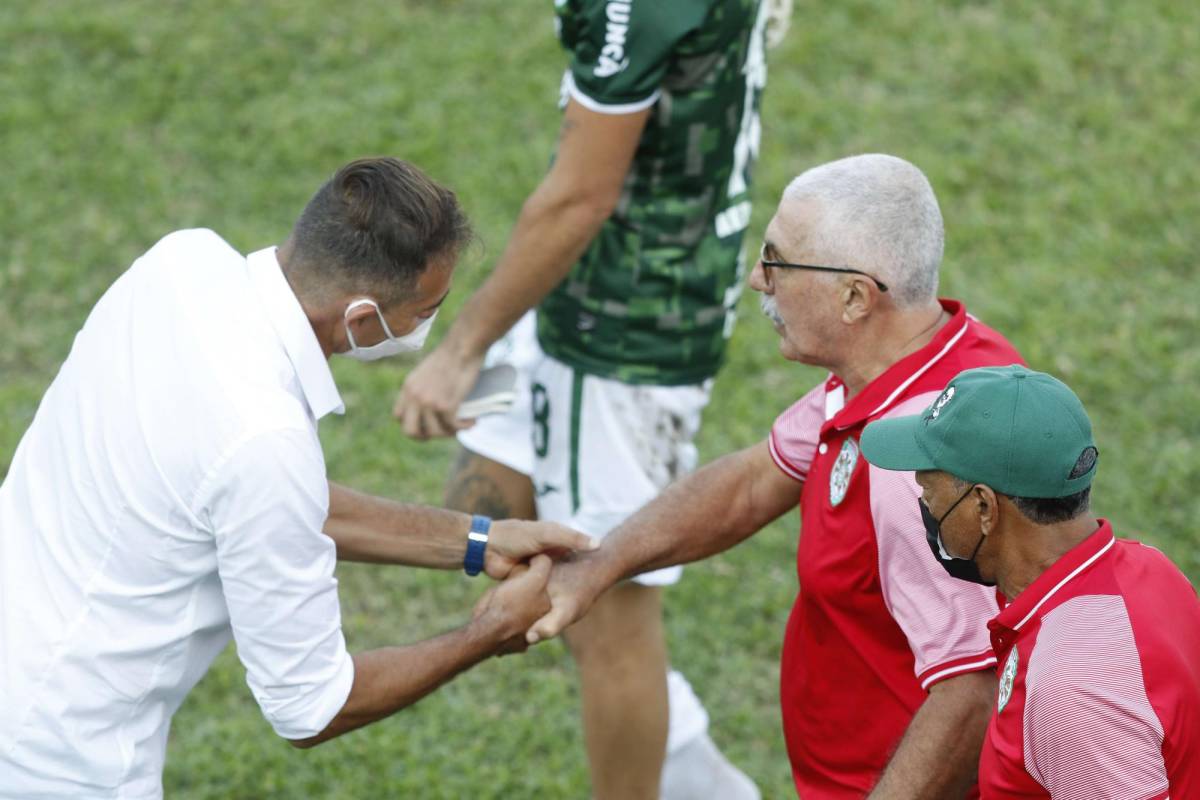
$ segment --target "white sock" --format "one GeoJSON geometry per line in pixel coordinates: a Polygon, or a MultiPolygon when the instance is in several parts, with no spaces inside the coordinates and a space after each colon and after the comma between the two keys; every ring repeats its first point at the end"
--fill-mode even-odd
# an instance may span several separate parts
{"type": "Polygon", "coordinates": [[[667,674],[669,713],[669,726],[667,750],[660,787],[662,800],[760,800],[760,793],[751,779],[726,759],[707,734],[709,716],[686,678],[679,671],[671,670],[667,674]]]}
{"type": "Polygon", "coordinates": [[[755,784],[748,776],[727,760],[706,733],[694,739],[676,752],[669,754],[665,762],[660,787],[661,800],[760,800],[761,796],[755,784]]]}
{"type": "Polygon", "coordinates": [[[674,753],[697,737],[706,733],[709,725],[709,716],[687,679],[677,670],[669,670],[667,676],[669,723],[667,750],[668,754],[674,753]]]}

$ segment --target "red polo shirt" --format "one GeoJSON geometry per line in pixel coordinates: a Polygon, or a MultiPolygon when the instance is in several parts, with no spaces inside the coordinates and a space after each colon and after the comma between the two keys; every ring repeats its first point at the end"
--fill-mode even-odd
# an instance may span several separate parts
{"type": "Polygon", "coordinates": [[[860,798],[875,784],[931,684],[952,676],[995,666],[985,626],[998,610],[994,591],[949,577],[928,550],[917,500],[921,492],[911,474],[875,469],[859,456],[858,439],[865,424],[880,418],[920,413],[962,369],[1022,363],[1019,354],[998,334],[970,316],[959,302],[943,300],[941,306],[953,316],[926,346],[893,365],[846,403],[843,383],[833,375],[782,414],[774,423],[768,444],[779,469],[803,484],[798,562],[800,590],[789,620],[782,653],[781,698],[784,729],[797,790],[804,800],[860,798]]]}
{"type": "Polygon", "coordinates": [[[980,766],[980,791],[985,800],[1040,798],[1064,800],[1200,798],[1200,600],[1186,578],[1161,552],[1133,541],[1114,539],[1110,524],[1103,519],[1097,531],[1058,560],[989,624],[995,652],[1002,665],[997,706],[987,733],[980,766]]]}

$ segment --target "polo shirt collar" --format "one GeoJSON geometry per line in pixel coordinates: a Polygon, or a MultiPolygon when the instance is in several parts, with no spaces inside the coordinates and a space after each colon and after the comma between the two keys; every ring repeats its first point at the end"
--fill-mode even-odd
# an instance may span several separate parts
{"type": "Polygon", "coordinates": [[[1019,631],[1039,610],[1049,600],[1064,589],[1069,590],[1069,583],[1104,557],[1113,547],[1115,540],[1111,525],[1108,520],[1100,519],[1100,526],[1087,538],[1063,555],[1012,601],[1002,612],[989,623],[989,629],[1002,628],[1012,631],[1019,631]]]}
{"type": "MultiPolygon", "coordinates": [[[[968,318],[964,305],[957,300],[939,299],[940,306],[952,316],[925,346],[901,359],[872,381],[826,422],[824,426],[844,430],[854,427],[876,417],[901,400],[905,399],[905,391],[956,346],[967,332],[968,318]]],[[[835,377],[830,380],[835,387],[841,385],[841,380],[835,377]]]]}
{"type": "Polygon", "coordinates": [[[335,384],[331,370],[310,323],[291,287],[283,274],[276,255],[277,248],[273,246],[251,253],[246,259],[250,278],[263,303],[268,319],[276,332],[297,374],[305,398],[315,419],[320,419],[329,413],[344,414],[345,407],[335,384]]]}

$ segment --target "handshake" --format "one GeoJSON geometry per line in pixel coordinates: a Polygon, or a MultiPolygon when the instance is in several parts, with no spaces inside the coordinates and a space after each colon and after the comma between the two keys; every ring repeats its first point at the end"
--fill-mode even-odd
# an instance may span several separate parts
{"type": "Polygon", "coordinates": [[[493,525],[485,559],[485,570],[490,577],[502,581],[482,596],[475,606],[470,627],[474,633],[491,642],[499,655],[524,651],[531,644],[554,637],[585,614],[595,601],[619,576],[609,577],[597,541],[557,523],[498,520],[493,525]]]}

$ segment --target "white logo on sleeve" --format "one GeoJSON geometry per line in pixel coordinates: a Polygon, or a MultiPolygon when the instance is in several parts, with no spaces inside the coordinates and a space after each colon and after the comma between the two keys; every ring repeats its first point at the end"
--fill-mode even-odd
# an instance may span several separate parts
{"type": "Polygon", "coordinates": [[[1005,663],[999,684],[997,707],[997,714],[1003,711],[1011,696],[1018,668],[1019,655],[1017,647],[1014,645],[1005,663]]]}
{"type": "Polygon", "coordinates": [[[853,472],[858,460],[859,450],[857,443],[853,438],[846,438],[830,473],[830,504],[835,507],[842,502],[846,495],[853,472]]]}
{"type": "Polygon", "coordinates": [[[605,44],[601,50],[598,63],[593,72],[598,77],[607,78],[622,71],[628,66],[629,62],[625,55],[625,46],[631,12],[632,0],[609,0],[606,5],[606,23],[605,44]]]}

